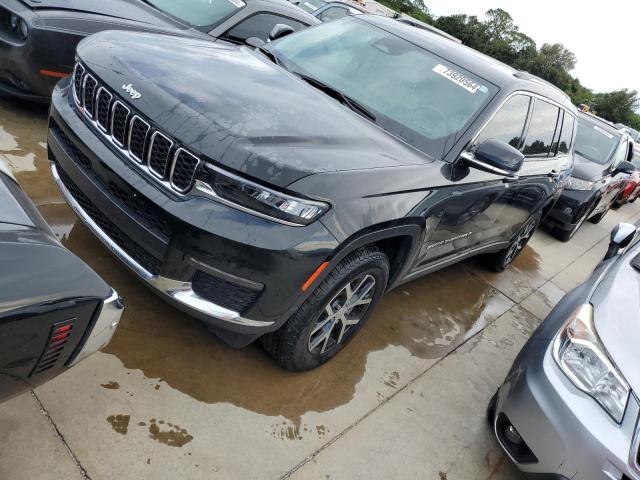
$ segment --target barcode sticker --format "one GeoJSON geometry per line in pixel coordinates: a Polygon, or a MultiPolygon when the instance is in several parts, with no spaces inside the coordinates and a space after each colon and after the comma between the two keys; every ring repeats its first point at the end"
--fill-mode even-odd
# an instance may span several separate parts
{"type": "Polygon", "coordinates": [[[441,64],[439,64],[433,68],[433,71],[446,78],[463,88],[469,92],[475,94],[479,90],[483,92],[487,91],[485,87],[470,79],[461,73],[456,71],[441,64]]]}

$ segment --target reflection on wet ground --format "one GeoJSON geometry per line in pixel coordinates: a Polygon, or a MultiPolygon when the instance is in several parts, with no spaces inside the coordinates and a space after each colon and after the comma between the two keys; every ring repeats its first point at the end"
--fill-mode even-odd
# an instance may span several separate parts
{"type": "MultiPolygon", "coordinates": [[[[365,372],[369,354],[393,346],[404,348],[409,356],[432,361],[446,355],[511,307],[513,302],[484,280],[474,263],[458,265],[402,286],[388,294],[382,301],[364,329],[336,359],[316,371],[295,374],[279,369],[256,344],[240,350],[228,348],[209,334],[203,324],[178,311],[159,299],[108,253],[64,203],[51,178],[46,157],[46,111],[0,101],[0,155],[9,161],[18,179],[63,243],[88,263],[120,292],[128,304],[124,318],[113,340],[105,351],[118,357],[127,368],[141,370],[147,378],[160,379],[155,388],[159,390],[164,383],[200,401],[208,403],[230,403],[255,412],[271,416],[281,415],[293,422],[291,437],[297,437],[295,430],[307,428],[301,424],[301,416],[309,411],[324,412],[349,402],[365,372]]],[[[513,273],[506,276],[506,292],[517,287],[517,280],[525,275],[535,278],[539,258],[528,248],[516,263],[513,273]]],[[[388,387],[395,388],[401,385],[398,372],[388,371],[379,379],[388,387]]],[[[180,436],[174,429],[168,433],[155,424],[153,435],[159,439],[180,436]]],[[[104,388],[117,388],[109,378],[101,379],[104,388]]]]}

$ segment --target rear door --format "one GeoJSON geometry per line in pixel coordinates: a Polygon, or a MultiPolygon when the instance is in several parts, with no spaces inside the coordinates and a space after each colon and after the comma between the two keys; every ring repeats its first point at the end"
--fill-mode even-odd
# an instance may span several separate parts
{"type": "Polygon", "coordinates": [[[533,213],[540,212],[547,203],[553,200],[559,191],[561,177],[571,163],[569,155],[575,120],[573,116],[555,104],[535,96],[532,100],[532,109],[528,127],[520,148],[525,156],[525,160],[517,178],[510,181],[506,179],[509,187],[505,195],[506,206],[504,215],[500,222],[501,232],[505,238],[510,238],[533,213]]]}

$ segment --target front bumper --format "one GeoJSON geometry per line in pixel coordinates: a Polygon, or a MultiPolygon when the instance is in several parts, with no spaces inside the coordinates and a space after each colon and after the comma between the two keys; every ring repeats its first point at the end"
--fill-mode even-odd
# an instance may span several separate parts
{"type": "Polygon", "coordinates": [[[520,470],[532,478],[546,478],[600,480],[640,479],[640,472],[630,465],[635,462],[636,448],[633,440],[636,429],[640,406],[635,396],[631,396],[622,425],[617,425],[594,400],[577,389],[560,370],[551,354],[551,341],[533,337],[522,350],[504,384],[499,390],[494,425],[498,441],[520,470]],[[498,429],[500,415],[513,425],[535,456],[535,461],[525,461],[513,452],[513,448],[498,429]]]}
{"type": "Polygon", "coordinates": [[[593,207],[597,198],[598,192],[594,191],[564,190],[546,219],[548,223],[559,229],[569,231],[573,230],[580,221],[593,207]]]}
{"type": "Polygon", "coordinates": [[[285,322],[311,292],[303,293],[300,287],[339,244],[320,222],[304,227],[290,227],[265,220],[201,197],[178,198],[166,191],[102,137],[88,120],[79,115],[68,95],[67,80],[53,93],[48,142],[53,175],[67,201],[92,232],[127,266],[158,294],[180,309],[202,320],[224,340],[234,346],[242,346],[263,334],[276,329],[285,322]],[[154,222],[162,221],[162,228],[151,227],[130,204],[134,200],[142,203],[143,208],[154,212],[154,222]],[[197,277],[203,273],[215,281],[212,294],[213,301],[196,288],[197,277]],[[247,289],[255,289],[255,298],[240,308],[230,308],[226,302],[233,303],[247,289]]]}

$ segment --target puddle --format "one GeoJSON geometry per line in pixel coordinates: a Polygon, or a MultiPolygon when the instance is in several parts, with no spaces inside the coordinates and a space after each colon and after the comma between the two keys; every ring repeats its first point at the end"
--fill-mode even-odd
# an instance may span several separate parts
{"type": "Polygon", "coordinates": [[[149,427],[149,437],[165,445],[173,447],[182,447],[193,440],[193,436],[188,433],[186,429],[181,428],[177,425],[173,425],[169,423],[165,426],[165,422],[161,420],[157,422],[155,419],[151,419],[149,427]]]}
{"type": "Polygon", "coordinates": [[[111,424],[112,427],[115,432],[124,435],[128,434],[128,429],[130,421],[130,415],[124,415],[118,414],[116,415],[111,415],[107,417],[107,422],[111,424]]]}
{"type": "Polygon", "coordinates": [[[104,384],[101,384],[101,388],[102,387],[106,389],[116,390],[120,388],[120,386],[118,382],[114,381],[110,381],[104,384]]]}

